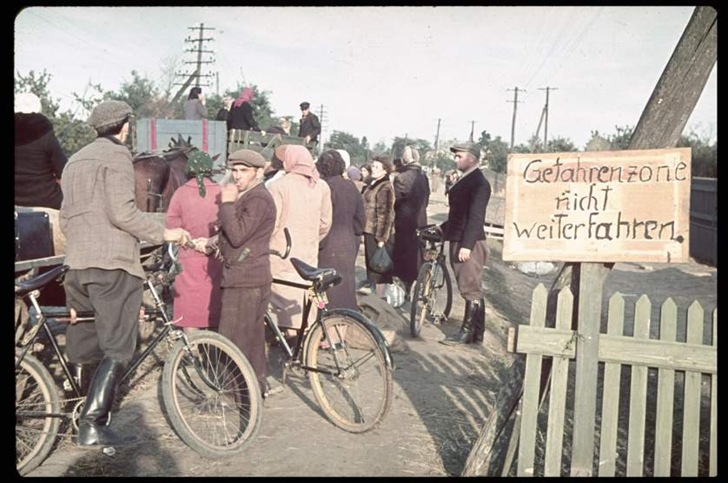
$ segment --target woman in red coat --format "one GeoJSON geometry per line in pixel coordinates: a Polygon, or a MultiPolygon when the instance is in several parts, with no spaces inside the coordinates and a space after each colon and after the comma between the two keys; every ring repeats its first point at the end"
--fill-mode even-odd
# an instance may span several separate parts
{"type": "Polygon", "coordinates": [[[205,247],[212,244],[217,231],[216,225],[220,201],[221,187],[212,180],[213,162],[209,155],[201,151],[197,151],[189,158],[186,170],[188,181],[174,192],[166,216],[166,228],[185,228],[195,241],[196,249],[180,246],[178,258],[183,270],[175,277],[174,290],[173,317],[176,325],[189,330],[201,328],[215,328],[219,324],[221,300],[220,287],[222,272],[222,262],[214,256],[206,256],[205,247]]]}

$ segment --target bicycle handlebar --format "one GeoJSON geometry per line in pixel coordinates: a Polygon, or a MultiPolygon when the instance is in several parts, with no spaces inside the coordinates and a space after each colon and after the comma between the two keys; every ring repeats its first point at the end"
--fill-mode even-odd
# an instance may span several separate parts
{"type": "Polygon", "coordinates": [[[282,259],[286,259],[290,253],[291,247],[291,239],[289,231],[287,227],[284,227],[283,232],[284,230],[284,234],[286,241],[286,247],[284,252],[282,255],[279,251],[271,249],[269,252],[272,255],[276,255],[282,259]]]}

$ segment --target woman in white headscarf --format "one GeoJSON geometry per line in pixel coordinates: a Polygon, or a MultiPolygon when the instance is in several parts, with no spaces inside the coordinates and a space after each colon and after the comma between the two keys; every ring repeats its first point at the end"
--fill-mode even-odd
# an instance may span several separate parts
{"type": "Polygon", "coordinates": [[[393,182],[395,197],[394,209],[395,213],[394,224],[396,234],[393,251],[394,274],[404,283],[408,296],[411,286],[417,277],[421,259],[420,249],[416,235],[416,229],[427,224],[427,216],[426,209],[429,199],[430,192],[428,180],[419,163],[419,153],[413,146],[406,146],[402,158],[402,167],[393,182]]]}
{"type": "MultiPolygon", "coordinates": [[[[295,257],[313,266],[318,266],[319,243],[329,232],[332,221],[332,209],[330,188],[326,182],[321,180],[310,152],[302,145],[283,145],[275,148],[274,155],[282,161],[286,174],[275,182],[268,185],[277,210],[275,227],[271,239],[271,248],[283,252],[286,244],[283,228],[288,228],[292,242],[291,252],[286,260],[271,256],[271,270],[274,278],[306,283],[298,276],[289,259],[295,257]]],[[[302,302],[304,293],[302,289],[280,285],[274,283],[272,287],[271,303],[276,322],[286,336],[294,336],[295,332],[287,329],[300,328],[302,321],[302,302]]]]}

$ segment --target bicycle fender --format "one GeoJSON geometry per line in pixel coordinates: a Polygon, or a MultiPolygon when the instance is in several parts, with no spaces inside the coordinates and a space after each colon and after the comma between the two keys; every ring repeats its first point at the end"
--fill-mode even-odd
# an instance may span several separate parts
{"type": "Polygon", "coordinates": [[[328,314],[340,314],[348,316],[360,322],[372,335],[375,339],[377,343],[384,353],[385,362],[389,370],[394,370],[394,363],[389,346],[384,336],[379,328],[364,315],[351,309],[339,308],[328,310],[328,314]]]}

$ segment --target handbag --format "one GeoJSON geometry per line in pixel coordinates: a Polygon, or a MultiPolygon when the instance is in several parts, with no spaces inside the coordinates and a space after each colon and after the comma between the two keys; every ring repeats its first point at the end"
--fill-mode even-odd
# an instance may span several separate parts
{"type": "Polygon", "coordinates": [[[386,274],[392,271],[393,267],[393,263],[391,258],[388,253],[386,246],[381,246],[376,249],[369,262],[369,268],[374,272],[381,274],[386,274]]]}

